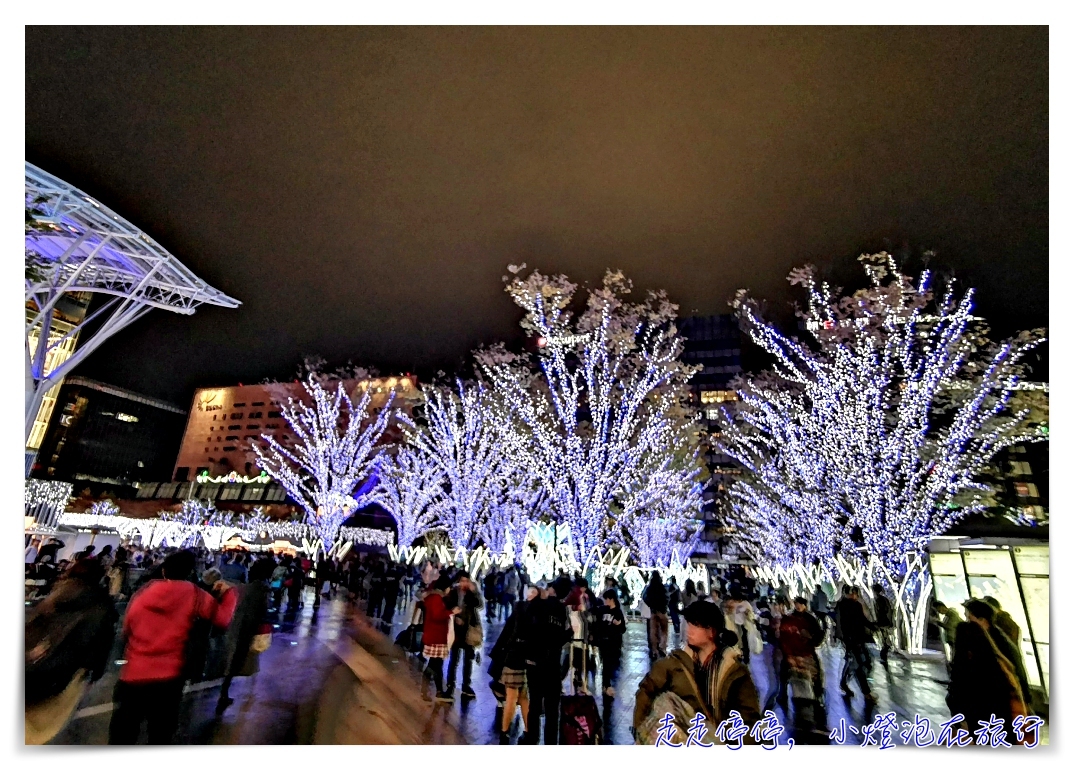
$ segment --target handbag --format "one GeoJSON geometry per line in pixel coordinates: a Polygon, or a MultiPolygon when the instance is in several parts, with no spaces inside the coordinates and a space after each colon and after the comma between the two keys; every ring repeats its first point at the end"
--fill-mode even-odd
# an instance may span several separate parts
{"type": "Polygon", "coordinates": [[[471,647],[479,647],[483,641],[483,631],[479,618],[476,624],[468,626],[465,637],[465,644],[471,647]]]}
{"type": "Polygon", "coordinates": [[[262,624],[257,634],[252,638],[250,649],[251,651],[258,654],[265,652],[270,648],[272,640],[272,633],[270,624],[262,624]]]}

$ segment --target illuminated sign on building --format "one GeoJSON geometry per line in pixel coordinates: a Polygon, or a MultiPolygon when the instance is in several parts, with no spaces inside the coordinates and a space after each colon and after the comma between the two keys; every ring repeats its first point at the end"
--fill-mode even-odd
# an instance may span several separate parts
{"type": "Polygon", "coordinates": [[[195,481],[199,483],[253,483],[266,484],[271,481],[270,476],[263,470],[258,476],[250,477],[240,475],[236,472],[232,472],[225,476],[210,477],[207,471],[204,471],[196,477],[195,481]]]}

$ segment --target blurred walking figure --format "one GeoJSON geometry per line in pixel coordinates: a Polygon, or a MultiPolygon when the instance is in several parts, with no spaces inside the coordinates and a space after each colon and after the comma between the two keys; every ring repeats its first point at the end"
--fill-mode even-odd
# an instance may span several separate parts
{"type": "Polygon", "coordinates": [[[1019,685],[1023,702],[1028,706],[1031,702],[1031,693],[1029,687],[1028,678],[1022,654],[1015,642],[1011,639],[993,623],[995,611],[991,605],[981,600],[970,600],[965,603],[967,621],[973,622],[980,626],[990,637],[994,645],[1011,666],[1019,685]]]}
{"type": "Polygon", "coordinates": [[[849,676],[853,672],[867,704],[873,704],[878,700],[870,689],[868,674],[872,665],[871,657],[866,645],[872,639],[870,629],[872,624],[865,615],[864,608],[859,599],[860,594],[857,588],[848,585],[843,588],[844,595],[836,605],[836,635],[843,643],[846,650],[840,684],[842,691],[848,698],[854,694],[849,686],[849,676]]]}
{"type": "Polygon", "coordinates": [[[626,620],[619,601],[618,593],[613,587],[604,592],[601,605],[595,609],[594,637],[600,654],[602,669],[603,715],[605,724],[610,724],[611,706],[616,693],[615,686],[621,664],[623,640],[626,629],[626,620]]]}
{"type": "Polygon", "coordinates": [[[779,689],[777,698],[782,705],[788,702],[788,688],[793,678],[792,697],[797,699],[821,701],[823,694],[820,662],[816,651],[824,637],[824,630],[819,620],[807,610],[808,602],[804,597],[796,597],[793,604],[794,608],[792,612],[781,617],[779,628],[778,645],[782,657],[779,669],[779,689]]]}
{"type": "Polygon", "coordinates": [[[730,616],[735,628],[733,629],[739,638],[739,647],[742,653],[742,662],[748,665],[750,657],[750,642],[749,635],[752,629],[753,633],[757,633],[755,624],[756,620],[756,615],[750,602],[740,594],[735,593],[726,606],[727,612],[730,616]]]}
{"type": "Polygon", "coordinates": [[[1003,610],[999,601],[991,596],[984,596],[983,601],[991,606],[995,610],[993,624],[1009,638],[1016,646],[1020,647],[1022,638],[1020,628],[1009,613],[1003,610]]]}
{"type": "Polygon", "coordinates": [[[259,671],[259,653],[264,650],[254,649],[254,639],[270,633],[271,626],[268,622],[270,594],[268,583],[274,569],[274,562],[266,557],[254,563],[249,572],[249,583],[238,588],[239,596],[235,610],[224,639],[224,677],[216,709],[217,716],[221,714],[235,701],[230,696],[230,686],[235,676],[251,676],[259,671]]]}
{"type": "Polygon", "coordinates": [[[877,629],[880,636],[881,645],[880,656],[881,664],[886,667],[888,662],[888,656],[894,642],[894,622],[892,605],[880,584],[874,584],[873,587],[876,622],[877,629]]]}
{"type": "Polygon", "coordinates": [[[503,575],[503,594],[501,604],[501,615],[505,612],[510,612],[516,601],[520,598],[521,582],[518,572],[514,564],[512,564],[503,575]]]}
{"type": "Polygon", "coordinates": [[[423,630],[423,655],[428,661],[425,671],[425,676],[431,678],[436,688],[436,700],[450,702],[454,699],[444,691],[443,673],[444,660],[448,655],[448,635],[453,615],[461,613],[460,608],[450,609],[446,606],[444,598],[451,586],[451,579],[446,575],[441,575],[426,592],[422,601],[424,617],[423,630]]]}
{"type": "Polygon", "coordinates": [[[385,625],[386,629],[390,629],[400,599],[402,572],[401,566],[393,562],[388,565],[385,575],[384,584],[384,609],[382,619],[385,625]]]}
{"type": "Polygon", "coordinates": [[[542,581],[537,584],[541,597],[532,599],[525,617],[527,621],[525,635],[528,645],[526,679],[530,697],[529,723],[532,742],[536,743],[541,730],[540,716],[544,715],[544,741],[547,746],[557,744],[559,739],[559,714],[562,689],[561,655],[563,647],[572,637],[565,606],[557,597],[553,588],[542,581]]]}
{"type": "Polygon", "coordinates": [[[667,591],[662,581],[659,571],[654,570],[651,575],[649,583],[643,591],[642,598],[651,613],[648,622],[649,648],[650,660],[667,656],[668,620],[668,611],[669,601],[667,591]]]}
{"type": "Polygon", "coordinates": [[[830,612],[830,603],[828,595],[819,583],[817,584],[810,600],[810,609],[826,630],[827,630],[831,623],[830,612]]]}
{"type": "Polygon", "coordinates": [[[963,622],[957,611],[940,601],[936,601],[933,605],[937,623],[940,627],[948,664],[953,659],[956,633],[958,625],[963,622]]]}
{"type": "Polygon", "coordinates": [[[462,689],[461,696],[468,699],[476,697],[471,685],[472,670],[475,654],[475,648],[480,645],[482,638],[482,630],[480,616],[483,605],[482,600],[467,572],[463,571],[456,576],[456,587],[445,598],[445,606],[452,611],[458,610],[454,618],[454,636],[451,648],[446,689],[446,694],[453,698],[459,658],[463,657],[462,689]]]}
{"type": "Polygon", "coordinates": [[[667,585],[669,613],[674,630],[678,634],[680,631],[680,606],[682,599],[682,594],[677,584],[675,576],[671,576],[667,585]]]}
{"type": "Polygon", "coordinates": [[[961,714],[965,716],[965,725],[971,733],[978,729],[978,721],[988,721],[994,716],[1002,719],[1008,740],[1012,745],[1016,743],[1011,727],[1014,717],[1028,713],[1014,669],[1002,654],[983,627],[973,622],[963,622],[958,627],[955,638],[955,652],[951,668],[951,678],[946,699],[952,715],[961,714]]]}
{"type": "Polygon", "coordinates": [[[168,557],[163,564],[163,579],[151,581],[132,598],[123,622],[126,664],[122,668],[113,696],[115,705],[110,726],[109,744],[132,744],[136,742],[142,723],[147,721],[150,744],[172,743],[177,726],[184,683],[183,673],[186,645],[195,620],[202,618],[223,629],[229,624],[237,602],[237,592],[222,581],[215,586],[218,597],[205,592],[188,580],[195,566],[195,556],[189,551],[181,551],[168,557]]]}
{"type": "Polygon", "coordinates": [[[88,683],[96,681],[103,675],[115,635],[116,611],[107,591],[100,586],[105,573],[96,560],[89,559],[78,562],[55,584],[53,590],[27,616],[25,631],[25,712],[26,745],[41,745],[55,737],[68,721],[85,692],[88,683]]]}

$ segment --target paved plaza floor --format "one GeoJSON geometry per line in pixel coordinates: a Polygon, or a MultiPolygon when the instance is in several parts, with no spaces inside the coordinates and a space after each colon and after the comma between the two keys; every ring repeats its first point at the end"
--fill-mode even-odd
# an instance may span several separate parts
{"type": "MultiPolygon", "coordinates": [[[[292,617],[281,613],[271,648],[261,655],[261,671],[253,677],[235,679],[230,691],[235,703],[219,718],[213,713],[219,692],[219,680],[190,685],[183,704],[178,742],[188,744],[285,744],[318,742],[324,720],[340,716],[325,714],[325,702],[346,703],[339,697],[326,701],[326,693],[345,690],[358,681],[354,673],[343,664],[336,651],[356,608],[341,599],[326,601],[315,611],[311,595],[307,592],[305,607],[292,617]]],[[[792,737],[796,743],[828,743],[828,733],[842,721],[857,728],[872,721],[876,713],[895,712],[900,723],[921,714],[937,725],[950,717],[945,701],[947,676],[942,658],[935,652],[908,659],[893,655],[886,669],[876,662],[870,679],[879,703],[868,709],[860,692],[846,699],[838,687],[843,648],[826,644],[820,650],[825,682],[827,712],[813,729],[794,728],[795,718],[776,702],[776,684],[769,645],[749,663],[764,709],[771,709],[787,728],[780,742],[792,737]]],[[[473,687],[478,697],[468,702],[457,696],[454,704],[429,703],[429,719],[442,721],[445,730],[471,744],[498,744],[496,727],[497,703],[489,687],[487,654],[503,627],[502,620],[490,623],[479,661],[474,664],[473,687]]],[[[644,625],[633,621],[628,625],[616,698],[606,716],[605,740],[616,745],[632,743],[630,732],[636,687],[649,668],[644,625]]],[[[74,717],[52,744],[107,744],[112,692],[120,667],[113,661],[106,676],[90,688],[74,717]]],[[[345,721],[332,732],[338,742],[348,742],[345,721]]],[[[517,716],[510,736],[513,744],[521,733],[521,718],[517,716]]],[[[403,619],[398,616],[391,632],[392,638],[403,628],[403,619]]],[[[668,648],[679,646],[679,637],[672,629],[668,648]]],[[[848,742],[860,741],[848,731],[848,742]]]]}

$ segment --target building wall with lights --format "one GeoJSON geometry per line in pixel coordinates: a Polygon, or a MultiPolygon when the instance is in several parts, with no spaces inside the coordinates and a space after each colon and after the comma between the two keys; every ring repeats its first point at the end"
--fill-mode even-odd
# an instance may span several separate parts
{"type": "Polygon", "coordinates": [[[712,450],[709,439],[715,432],[719,408],[735,401],[736,395],[730,384],[732,379],[742,373],[741,356],[743,337],[736,317],[730,313],[710,316],[693,316],[680,319],[677,327],[686,339],[682,360],[687,364],[703,367],[690,381],[694,404],[699,413],[699,420],[705,432],[702,443],[706,465],[712,477],[709,488],[705,493],[706,528],[701,545],[703,554],[719,555],[719,529],[716,517],[722,495],[740,470],[730,457],[712,450]]]}
{"type": "MultiPolygon", "coordinates": [[[[260,442],[262,434],[272,436],[286,448],[295,440],[281,411],[289,398],[304,399],[305,393],[301,382],[288,382],[199,389],[195,392],[178,455],[171,477],[173,482],[194,482],[198,476],[206,474],[213,478],[233,473],[249,477],[257,476],[260,471],[251,448],[254,442],[260,442]]],[[[367,389],[372,389],[371,407],[378,408],[384,405],[393,389],[396,393],[394,404],[410,414],[422,399],[416,376],[405,376],[343,381],[344,386],[356,402],[367,389]]],[[[386,440],[393,441],[400,436],[394,425],[386,434],[386,440]]]]}
{"type": "Polygon", "coordinates": [[[133,486],[142,481],[166,476],[173,465],[186,421],[186,412],[171,404],[120,388],[80,377],[68,377],[56,391],[56,400],[31,473],[32,478],[75,482],[84,481],[133,486]]]}

